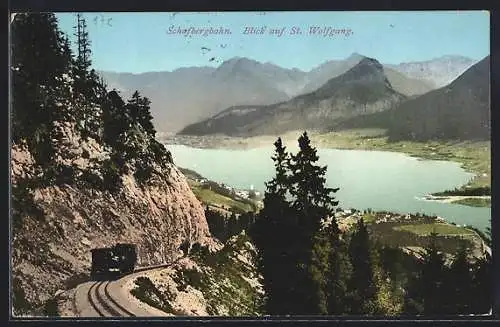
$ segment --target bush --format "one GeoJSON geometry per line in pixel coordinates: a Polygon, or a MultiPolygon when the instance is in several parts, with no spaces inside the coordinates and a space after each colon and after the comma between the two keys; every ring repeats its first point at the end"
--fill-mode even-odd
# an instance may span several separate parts
{"type": "Polygon", "coordinates": [[[147,277],[138,277],[135,281],[136,287],[130,291],[133,296],[142,301],[167,313],[179,314],[179,312],[175,311],[169,302],[167,298],[162,292],[158,290],[151,280],[147,277]]]}
{"type": "Polygon", "coordinates": [[[59,317],[60,315],[59,311],[58,304],[57,300],[54,298],[50,298],[52,299],[47,300],[44,306],[43,311],[44,315],[51,317],[59,317]]]}
{"type": "Polygon", "coordinates": [[[15,314],[21,314],[28,313],[32,308],[31,304],[27,301],[24,290],[23,290],[20,279],[16,277],[14,277],[12,283],[12,302],[15,314]]]}
{"type": "Polygon", "coordinates": [[[139,185],[143,186],[147,183],[152,176],[153,174],[153,168],[149,165],[145,164],[147,165],[136,165],[136,171],[134,172],[134,176],[139,185]]]}
{"type": "Polygon", "coordinates": [[[117,164],[109,160],[108,160],[103,163],[101,170],[103,178],[103,182],[104,188],[114,193],[119,191],[121,186],[121,178],[120,169],[117,164]]]}

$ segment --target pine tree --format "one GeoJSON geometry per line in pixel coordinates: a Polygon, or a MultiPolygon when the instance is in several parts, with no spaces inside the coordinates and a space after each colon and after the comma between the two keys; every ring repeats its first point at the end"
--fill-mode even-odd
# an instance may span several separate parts
{"type": "Polygon", "coordinates": [[[313,239],[312,252],[312,257],[310,263],[309,269],[311,289],[309,291],[313,300],[315,301],[315,307],[311,306],[310,311],[311,310],[310,314],[328,314],[328,294],[327,290],[328,284],[328,278],[330,253],[332,252],[332,244],[330,241],[328,233],[326,230],[320,230],[313,239]]]}
{"type": "Polygon", "coordinates": [[[153,118],[150,112],[150,105],[151,103],[149,99],[145,97],[141,97],[140,93],[136,90],[128,101],[129,112],[133,122],[139,124],[146,132],[149,136],[155,137],[156,133],[152,122],[153,118]]]}
{"type": "Polygon", "coordinates": [[[103,101],[103,117],[104,131],[103,140],[109,145],[114,148],[120,147],[118,151],[125,150],[124,141],[126,134],[130,127],[132,122],[126,110],[124,102],[116,91],[114,90],[109,92],[105,101],[103,101]]]}
{"type": "Polygon", "coordinates": [[[347,239],[341,239],[338,234],[328,228],[327,227],[327,232],[330,238],[330,251],[328,261],[328,269],[326,277],[326,289],[328,309],[328,313],[332,315],[351,314],[351,309],[347,300],[347,295],[349,291],[348,284],[352,271],[352,266],[348,254],[347,239]]]}
{"type": "MultiPolygon", "coordinates": [[[[474,264],[472,272],[473,276],[472,287],[472,295],[469,297],[472,302],[472,306],[471,311],[475,313],[488,313],[493,307],[494,296],[493,285],[492,257],[486,252],[483,257],[478,258],[474,264]]],[[[487,246],[491,247],[491,228],[487,227],[485,242],[487,246]]]]}
{"type": "MultiPolygon", "coordinates": [[[[298,264],[299,283],[297,289],[297,295],[299,313],[308,314],[324,314],[327,307],[324,280],[324,276],[320,276],[319,271],[324,271],[323,267],[322,258],[318,258],[314,244],[326,219],[334,216],[335,208],[338,204],[332,194],[337,192],[339,188],[327,188],[325,174],[328,167],[315,164],[319,159],[316,148],[312,147],[306,131],[298,138],[299,150],[296,155],[291,155],[288,165],[290,170],[290,193],[293,199],[292,209],[297,218],[297,231],[294,255],[298,264]]],[[[334,234],[338,232],[338,227],[334,218],[331,223],[334,234]]]]}
{"type": "Polygon", "coordinates": [[[446,270],[444,255],[437,243],[437,234],[433,232],[431,235],[429,245],[426,247],[425,252],[424,260],[422,268],[422,276],[421,283],[423,298],[424,314],[431,315],[443,314],[445,310],[443,307],[444,302],[443,295],[444,290],[443,286],[446,270]]]}
{"type": "MultiPolygon", "coordinates": [[[[305,131],[298,140],[299,146],[299,151],[296,155],[292,155],[289,161],[290,173],[291,194],[294,199],[292,206],[300,215],[298,223],[303,231],[304,239],[311,243],[313,237],[320,229],[324,220],[334,215],[335,207],[339,204],[331,194],[338,192],[338,187],[337,189],[325,187],[326,180],[325,176],[327,168],[326,166],[319,166],[315,164],[319,159],[316,149],[311,146],[309,137],[305,131]]],[[[335,219],[332,223],[335,229],[336,222],[335,219]]],[[[309,255],[303,254],[307,257],[309,255]]]]}
{"type": "Polygon", "coordinates": [[[264,196],[264,206],[256,220],[252,233],[254,241],[259,252],[259,268],[263,277],[263,286],[266,295],[265,304],[266,312],[270,314],[293,314],[295,310],[295,302],[294,289],[297,285],[296,274],[297,266],[293,255],[297,225],[295,218],[291,210],[291,206],[287,199],[288,187],[289,189],[287,167],[289,155],[280,138],[274,143],[275,149],[272,159],[274,163],[276,174],[274,178],[266,183],[266,190],[264,196]]]}
{"type": "Polygon", "coordinates": [[[85,19],[81,13],[76,13],[77,24],[74,27],[75,32],[74,35],[77,41],[77,52],[76,67],[80,80],[84,80],[86,76],[88,70],[91,65],[91,51],[90,47],[91,43],[89,37],[87,29],[87,24],[85,19]]]}
{"type": "Polygon", "coordinates": [[[471,308],[471,298],[473,282],[472,270],[472,266],[468,257],[468,250],[466,242],[462,240],[455,256],[443,285],[444,293],[446,298],[444,302],[446,306],[445,313],[452,314],[461,314],[472,313],[471,308]]]}
{"type": "Polygon", "coordinates": [[[362,218],[357,221],[356,229],[350,240],[349,249],[349,255],[353,270],[349,284],[351,308],[353,314],[373,314],[376,310],[375,306],[377,291],[378,291],[375,278],[374,266],[374,260],[369,238],[368,230],[362,218]]]}
{"type": "Polygon", "coordinates": [[[57,19],[53,13],[33,14],[17,14],[12,24],[12,60],[11,64],[13,88],[12,103],[12,119],[13,141],[17,143],[25,140],[37,163],[43,166],[50,166],[56,151],[53,141],[57,136],[54,127],[55,122],[65,116],[65,98],[69,92],[67,86],[61,77],[66,71],[70,64],[68,56],[69,50],[67,42],[57,26],[57,19]]]}

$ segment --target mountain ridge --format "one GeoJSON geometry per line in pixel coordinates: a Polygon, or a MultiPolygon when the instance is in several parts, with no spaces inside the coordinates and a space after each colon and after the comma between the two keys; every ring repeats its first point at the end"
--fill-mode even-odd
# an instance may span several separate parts
{"type": "Polygon", "coordinates": [[[188,134],[201,135],[221,132],[227,135],[254,135],[262,133],[279,133],[287,130],[309,128],[324,128],[328,121],[342,117],[349,117],[356,114],[374,112],[386,110],[396,103],[403,101],[406,97],[393,89],[384,71],[383,67],[377,60],[370,58],[364,58],[355,66],[342,75],[332,78],[315,91],[297,96],[289,100],[269,105],[259,106],[233,106],[206,120],[187,126],[178,134],[188,134]]]}
{"type": "Polygon", "coordinates": [[[489,76],[490,72],[489,55],[472,66],[448,85],[432,91],[414,99],[409,100],[398,107],[383,113],[377,113],[340,122],[334,125],[334,129],[367,128],[374,127],[387,129],[390,140],[417,140],[422,141],[436,139],[473,139],[486,140],[490,139],[490,93],[489,76]]]}
{"type": "MultiPolygon", "coordinates": [[[[345,72],[359,62],[364,56],[355,52],[345,59],[327,61],[306,72],[296,68],[284,68],[272,62],[262,63],[256,60],[243,57],[236,57],[225,61],[217,67],[202,66],[196,67],[183,67],[167,72],[150,72],[138,74],[126,73],[122,76],[118,73],[101,71],[100,73],[108,83],[110,87],[118,89],[125,96],[137,89],[143,90],[143,94],[153,101],[152,112],[156,128],[161,132],[177,132],[185,126],[205,119],[234,105],[267,105],[289,100],[295,96],[313,91],[322,85],[328,80],[345,72]],[[228,65],[233,64],[239,61],[243,67],[238,73],[232,74],[227,72],[228,65]],[[217,69],[221,66],[226,68],[221,71],[217,69]]],[[[396,89],[402,93],[410,96],[423,94],[435,88],[430,81],[409,77],[393,68],[385,65],[387,75],[396,89]]]]}

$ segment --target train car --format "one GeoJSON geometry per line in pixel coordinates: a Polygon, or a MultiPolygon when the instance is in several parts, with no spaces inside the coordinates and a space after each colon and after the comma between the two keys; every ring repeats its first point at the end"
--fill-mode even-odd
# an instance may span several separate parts
{"type": "Polygon", "coordinates": [[[94,278],[104,276],[108,276],[108,277],[125,274],[133,272],[137,261],[137,248],[135,244],[119,243],[112,247],[108,248],[97,248],[91,250],[92,256],[91,277],[94,278]]]}
{"type": "Polygon", "coordinates": [[[111,248],[99,248],[91,250],[92,256],[91,276],[96,277],[104,275],[109,273],[111,268],[112,270],[115,265],[113,258],[113,253],[111,248]]]}
{"type": "Polygon", "coordinates": [[[115,245],[113,249],[113,253],[118,259],[119,264],[117,268],[119,269],[121,273],[130,273],[134,271],[135,266],[137,262],[137,249],[135,244],[120,243],[115,245]]]}

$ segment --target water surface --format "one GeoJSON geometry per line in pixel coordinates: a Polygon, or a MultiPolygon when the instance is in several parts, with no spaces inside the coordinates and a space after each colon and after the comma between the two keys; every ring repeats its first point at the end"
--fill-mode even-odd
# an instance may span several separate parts
{"type": "MultiPolygon", "coordinates": [[[[319,163],[327,166],[327,185],[331,187],[341,187],[336,196],[342,208],[385,210],[393,212],[410,213],[420,212],[429,215],[436,215],[458,224],[468,224],[483,230],[490,225],[491,209],[428,201],[420,199],[426,194],[455,188],[465,184],[473,175],[462,169],[458,162],[421,160],[401,153],[378,151],[325,149],[318,149],[319,163]]],[[[274,147],[263,147],[241,150],[217,149],[202,149],[189,147],[182,145],[165,145],[172,153],[176,165],[196,171],[208,179],[224,183],[237,188],[248,189],[252,186],[261,192],[265,190],[265,182],[273,178],[274,168],[271,158],[274,147]]],[[[295,153],[296,148],[288,149],[295,153]]]]}

